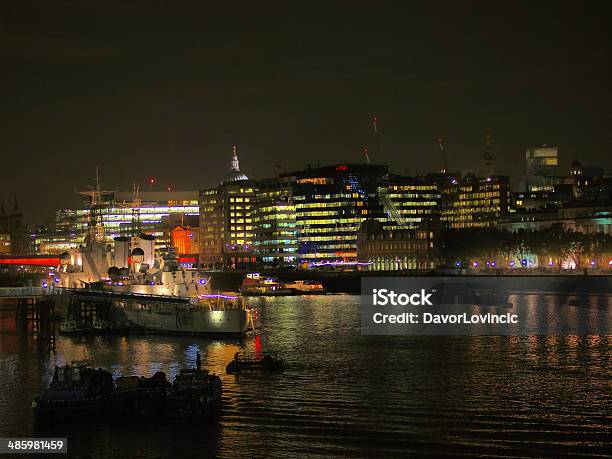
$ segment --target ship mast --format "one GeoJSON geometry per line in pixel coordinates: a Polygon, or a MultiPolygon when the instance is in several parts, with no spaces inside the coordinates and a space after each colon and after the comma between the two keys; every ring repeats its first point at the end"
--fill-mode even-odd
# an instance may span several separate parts
{"type": "Polygon", "coordinates": [[[102,211],[104,204],[102,197],[108,195],[112,195],[115,191],[109,191],[101,190],[101,180],[99,174],[99,169],[97,165],[96,168],[95,187],[90,187],[90,190],[84,191],[77,191],[77,193],[86,196],[90,198],[89,232],[89,234],[92,240],[102,240],[104,236],[104,227],[102,219],[102,211]]]}

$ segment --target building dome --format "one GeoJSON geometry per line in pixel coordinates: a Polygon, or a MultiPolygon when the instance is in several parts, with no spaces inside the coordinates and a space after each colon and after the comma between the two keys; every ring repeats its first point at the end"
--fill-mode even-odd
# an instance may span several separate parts
{"type": "Polygon", "coordinates": [[[239,171],[231,171],[225,175],[222,181],[222,183],[232,182],[239,181],[248,180],[248,177],[243,173],[239,171]]]}
{"type": "Polygon", "coordinates": [[[239,161],[237,155],[237,146],[232,146],[233,153],[231,163],[231,167],[229,172],[225,174],[221,182],[221,184],[230,182],[234,182],[239,181],[248,180],[248,176],[239,170],[239,161]]]}

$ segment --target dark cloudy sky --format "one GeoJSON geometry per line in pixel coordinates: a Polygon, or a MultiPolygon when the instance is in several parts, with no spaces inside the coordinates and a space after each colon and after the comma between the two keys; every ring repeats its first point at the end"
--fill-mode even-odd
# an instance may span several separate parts
{"type": "Polygon", "coordinates": [[[525,146],[542,143],[558,144],[564,168],[575,158],[612,169],[611,132],[610,14],[607,2],[488,1],[478,2],[291,1],[209,2],[104,0],[100,1],[4,1],[0,7],[0,50],[2,98],[0,104],[0,198],[6,203],[17,196],[31,223],[44,221],[57,208],[76,204],[74,190],[90,184],[98,164],[107,188],[126,189],[150,176],[177,189],[197,189],[214,185],[228,168],[232,144],[238,145],[242,169],[256,178],[274,175],[276,163],[288,171],[319,160],[323,163],[362,161],[361,147],[369,145],[373,161],[389,163],[393,172],[425,172],[442,166],[434,139],[444,137],[452,169],[479,168],[486,133],[493,134],[499,170],[518,178],[522,170],[525,146]],[[382,157],[377,153],[369,119],[377,113],[382,137],[382,157]]]}

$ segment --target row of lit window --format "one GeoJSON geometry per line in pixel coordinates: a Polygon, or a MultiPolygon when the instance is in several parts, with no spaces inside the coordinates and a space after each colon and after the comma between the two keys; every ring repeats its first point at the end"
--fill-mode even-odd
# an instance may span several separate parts
{"type": "Polygon", "coordinates": [[[442,196],[439,194],[430,194],[432,193],[416,194],[412,193],[408,194],[397,194],[393,193],[388,195],[388,197],[395,201],[403,202],[404,199],[438,199],[442,196]]]}
{"type": "Polygon", "coordinates": [[[349,194],[343,193],[338,193],[336,194],[326,194],[304,195],[297,195],[293,197],[293,201],[320,201],[333,199],[338,200],[345,199],[343,200],[348,200],[360,198],[360,195],[356,193],[349,194]]]}
{"type": "Polygon", "coordinates": [[[276,239],[274,240],[255,241],[254,240],[253,245],[259,246],[278,245],[293,245],[297,244],[297,239],[276,239]]]}
{"type": "Polygon", "coordinates": [[[413,207],[435,207],[439,204],[438,203],[434,201],[426,201],[416,202],[413,201],[409,202],[395,202],[394,204],[396,208],[401,209],[413,207]]]}
{"type": "MultiPolygon", "coordinates": [[[[316,252],[314,253],[309,253],[299,254],[299,257],[305,259],[319,259],[326,258],[335,259],[340,256],[335,252],[327,252],[329,253],[321,252],[316,252]]],[[[356,252],[348,252],[343,254],[342,253],[342,257],[352,258],[356,258],[357,255],[356,252]]]]}
{"type": "Polygon", "coordinates": [[[453,202],[452,208],[461,208],[470,207],[479,208],[484,206],[497,205],[499,206],[501,200],[497,199],[480,199],[482,200],[465,201],[453,202]]]}
{"type": "Polygon", "coordinates": [[[421,191],[419,190],[428,191],[433,191],[437,190],[437,185],[394,185],[389,188],[393,190],[394,191],[421,191]]]}
{"type": "Polygon", "coordinates": [[[461,200],[478,198],[491,197],[501,197],[501,194],[498,192],[487,191],[489,192],[479,192],[464,194],[459,194],[457,198],[457,199],[461,200]]]}
{"type": "MultiPolygon", "coordinates": [[[[422,250],[427,249],[428,245],[430,245],[425,241],[421,242],[394,242],[390,243],[384,242],[370,242],[362,244],[363,250],[375,251],[386,250],[422,250]]],[[[429,244],[433,247],[433,242],[429,244]]]]}
{"type": "Polygon", "coordinates": [[[285,205],[278,204],[280,205],[257,207],[257,212],[264,213],[272,212],[275,213],[289,213],[294,211],[295,210],[295,206],[287,204],[285,205]]]}
{"type": "Polygon", "coordinates": [[[307,220],[300,220],[296,221],[296,227],[333,227],[344,224],[356,223],[360,223],[364,220],[361,218],[338,218],[334,219],[307,220]]]}
{"type": "Polygon", "coordinates": [[[451,209],[443,210],[441,214],[443,215],[453,215],[468,214],[481,213],[500,212],[500,206],[483,206],[481,207],[464,207],[455,209],[451,209]]]}
{"type": "Polygon", "coordinates": [[[316,208],[343,208],[347,207],[347,203],[351,206],[356,206],[360,207],[364,205],[364,202],[360,200],[361,201],[347,202],[336,202],[338,201],[323,202],[305,203],[296,205],[295,208],[298,211],[303,209],[316,208]]]}
{"type": "Polygon", "coordinates": [[[299,184],[316,184],[320,185],[333,183],[332,179],[323,177],[319,177],[315,178],[306,178],[298,179],[297,182],[299,184]]]}

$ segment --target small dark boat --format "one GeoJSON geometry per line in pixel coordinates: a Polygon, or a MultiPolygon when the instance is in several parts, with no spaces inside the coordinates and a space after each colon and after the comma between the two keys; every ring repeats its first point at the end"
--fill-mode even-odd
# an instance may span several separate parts
{"type": "Polygon", "coordinates": [[[221,406],[222,384],[220,378],[216,375],[209,374],[208,370],[196,369],[191,370],[182,370],[176,378],[171,389],[168,393],[166,401],[166,415],[171,418],[182,418],[186,419],[215,417],[219,411],[221,406]]]}
{"type": "Polygon", "coordinates": [[[221,400],[221,381],[217,375],[209,375],[208,370],[182,370],[173,383],[167,381],[165,373],[159,372],[149,378],[135,376],[113,379],[111,373],[101,369],[94,369],[85,365],[56,367],[52,382],[42,394],[34,399],[32,405],[33,413],[37,419],[104,418],[133,418],[152,417],[157,419],[185,417],[209,417],[217,415],[221,400]]]}
{"type": "Polygon", "coordinates": [[[101,369],[94,369],[85,365],[56,367],[51,384],[40,396],[36,397],[32,404],[34,415],[38,418],[76,418],[80,417],[135,416],[158,415],[163,413],[165,390],[170,384],[166,380],[165,374],[161,372],[156,373],[152,378],[119,378],[116,384],[112,377],[111,373],[101,369]]]}
{"type": "Polygon", "coordinates": [[[243,359],[238,352],[232,361],[226,366],[226,374],[236,374],[245,371],[273,372],[278,371],[283,371],[286,365],[285,360],[275,356],[267,355],[260,359],[243,359]]]}

